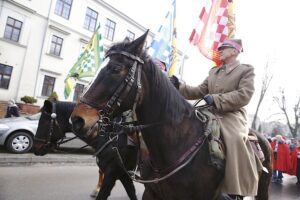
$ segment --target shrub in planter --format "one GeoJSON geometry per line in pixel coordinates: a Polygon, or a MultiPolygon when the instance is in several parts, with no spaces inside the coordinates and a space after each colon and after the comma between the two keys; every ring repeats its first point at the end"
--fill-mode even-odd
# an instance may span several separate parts
{"type": "Polygon", "coordinates": [[[29,96],[23,96],[21,99],[21,101],[25,102],[27,104],[33,104],[37,102],[37,99],[33,98],[35,97],[29,96]]]}

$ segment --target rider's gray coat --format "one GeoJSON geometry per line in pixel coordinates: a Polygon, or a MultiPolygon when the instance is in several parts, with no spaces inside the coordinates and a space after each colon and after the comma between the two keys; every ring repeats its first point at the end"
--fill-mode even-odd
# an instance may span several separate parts
{"type": "Polygon", "coordinates": [[[250,65],[240,64],[239,60],[223,67],[215,67],[210,70],[209,75],[204,81],[203,83],[195,87],[189,86],[181,83],[179,91],[184,97],[191,100],[202,98],[207,94],[211,94],[213,97],[215,105],[214,106],[213,111],[218,117],[221,129],[222,135],[224,139],[226,148],[226,162],[225,177],[222,186],[222,191],[226,193],[244,196],[254,196],[257,194],[258,180],[258,171],[261,167],[261,163],[256,158],[248,140],[247,114],[244,108],[249,102],[254,92],[254,68],[250,65]]]}

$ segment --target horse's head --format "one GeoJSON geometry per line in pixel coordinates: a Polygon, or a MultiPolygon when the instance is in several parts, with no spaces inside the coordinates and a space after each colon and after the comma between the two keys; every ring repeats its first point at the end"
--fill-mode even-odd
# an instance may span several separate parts
{"type": "Polygon", "coordinates": [[[147,61],[147,55],[144,50],[144,46],[148,32],[147,32],[132,42],[126,41],[114,45],[107,51],[105,63],[106,63],[88,89],[83,95],[73,111],[71,118],[73,129],[78,135],[82,135],[86,133],[91,133],[91,130],[97,128],[98,124],[97,121],[104,122],[106,120],[110,121],[110,120],[124,111],[131,109],[139,104],[142,97],[141,85],[141,81],[142,65],[147,61]]]}
{"type": "Polygon", "coordinates": [[[44,155],[46,154],[55,147],[58,140],[62,139],[65,135],[61,128],[57,122],[56,105],[56,103],[46,100],[45,101],[43,106],[41,109],[41,116],[39,120],[38,126],[36,134],[34,138],[34,145],[33,147],[35,155],[44,155]]]}

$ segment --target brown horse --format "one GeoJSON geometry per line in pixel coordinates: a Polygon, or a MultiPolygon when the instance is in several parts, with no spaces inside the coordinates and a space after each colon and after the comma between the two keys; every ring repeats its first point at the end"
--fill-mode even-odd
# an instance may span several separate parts
{"type": "MultiPolygon", "coordinates": [[[[144,184],[145,188],[143,195],[143,200],[210,200],[218,198],[220,193],[218,189],[224,173],[216,169],[209,164],[208,142],[204,132],[207,131],[206,121],[196,116],[194,108],[180,95],[167,78],[148,56],[144,48],[148,30],[144,35],[132,42],[123,42],[113,45],[108,51],[106,56],[108,60],[106,65],[102,69],[76,106],[71,116],[73,130],[79,134],[83,134],[92,129],[101,129],[98,122],[110,125],[111,118],[129,109],[135,111],[138,123],[132,129],[142,132],[142,136],[149,152],[149,159],[144,161],[140,166],[141,178],[133,177],[144,184]]],[[[257,199],[262,200],[268,200],[269,175],[262,173],[260,180],[260,186],[257,199]]],[[[262,146],[267,158],[271,158],[269,144],[263,137],[259,137],[262,146]]],[[[270,159],[266,159],[265,167],[270,170],[270,159]]]]}

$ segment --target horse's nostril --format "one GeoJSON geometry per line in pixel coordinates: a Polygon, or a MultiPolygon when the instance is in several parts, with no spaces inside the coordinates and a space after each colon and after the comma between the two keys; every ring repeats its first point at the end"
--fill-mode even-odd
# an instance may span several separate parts
{"type": "Polygon", "coordinates": [[[71,117],[71,120],[73,129],[75,132],[80,130],[84,125],[84,120],[80,117],[76,116],[72,116],[74,117],[71,117]]]}

